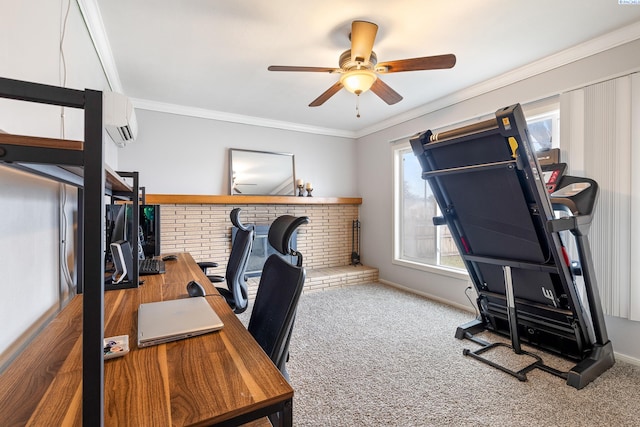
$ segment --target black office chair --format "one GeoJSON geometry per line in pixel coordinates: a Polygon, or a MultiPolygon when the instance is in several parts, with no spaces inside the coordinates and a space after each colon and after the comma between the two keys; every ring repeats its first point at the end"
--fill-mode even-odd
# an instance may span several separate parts
{"type": "Polygon", "coordinates": [[[268,241],[275,250],[283,255],[289,255],[297,257],[296,265],[291,264],[278,254],[272,254],[265,262],[248,327],[249,331],[282,373],[285,378],[289,379],[288,373],[285,366],[288,359],[288,349],[298,302],[303,289],[306,273],[302,265],[303,255],[290,247],[290,240],[293,232],[301,225],[309,223],[309,218],[285,215],[277,218],[269,228],[268,241]]]}
{"type": "MultiPolygon", "coordinates": [[[[234,208],[230,214],[230,218],[233,225],[237,228],[230,255],[226,269],[225,276],[211,275],[207,275],[210,281],[214,283],[226,282],[228,288],[220,287],[216,288],[236,314],[242,313],[247,309],[248,303],[248,289],[245,273],[253,244],[254,236],[254,229],[253,225],[244,225],[239,218],[241,208],[234,208]]],[[[208,262],[199,262],[198,264],[206,274],[208,268],[216,267],[218,263],[208,262]]]]}

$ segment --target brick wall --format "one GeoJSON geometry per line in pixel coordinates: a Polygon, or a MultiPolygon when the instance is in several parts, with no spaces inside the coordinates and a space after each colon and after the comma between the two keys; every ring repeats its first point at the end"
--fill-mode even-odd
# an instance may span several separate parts
{"type": "Polygon", "coordinates": [[[359,218],[359,206],[347,204],[297,205],[238,205],[216,204],[162,204],[161,209],[161,253],[189,251],[196,261],[214,261],[220,264],[219,273],[223,274],[231,248],[231,224],[229,214],[234,207],[242,208],[240,218],[246,224],[267,225],[280,215],[308,216],[311,222],[298,228],[297,247],[304,257],[304,264],[307,269],[320,269],[350,265],[352,248],[352,221],[359,218]]]}

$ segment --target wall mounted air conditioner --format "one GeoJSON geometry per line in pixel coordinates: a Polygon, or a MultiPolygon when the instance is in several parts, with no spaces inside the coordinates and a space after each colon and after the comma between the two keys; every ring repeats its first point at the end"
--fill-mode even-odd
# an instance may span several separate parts
{"type": "Polygon", "coordinates": [[[123,147],[128,143],[132,142],[136,138],[138,129],[134,108],[129,98],[122,94],[115,92],[105,91],[103,94],[103,110],[104,124],[108,134],[119,147],[123,147]]]}

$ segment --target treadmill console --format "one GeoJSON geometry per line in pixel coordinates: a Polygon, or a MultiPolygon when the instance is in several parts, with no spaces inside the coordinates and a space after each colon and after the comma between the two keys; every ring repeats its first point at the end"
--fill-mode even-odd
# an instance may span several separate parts
{"type": "Polygon", "coordinates": [[[567,166],[565,163],[555,163],[541,166],[543,173],[543,179],[548,193],[551,194],[555,192],[558,187],[558,185],[564,174],[566,170],[567,166]]]}
{"type": "Polygon", "coordinates": [[[553,205],[555,210],[564,210],[568,209],[573,215],[591,215],[594,207],[597,196],[597,184],[591,179],[565,175],[567,168],[567,164],[560,162],[560,150],[556,148],[553,149],[537,152],[536,156],[542,171],[542,177],[545,187],[553,205]]]}
{"type": "Polygon", "coordinates": [[[587,182],[579,182],[577,183],[570,184],[552,193],[551,192],[551,197],[565,198],[569,198],[577,195],[583,191],[588,189],[592,185],[587,182]]]}

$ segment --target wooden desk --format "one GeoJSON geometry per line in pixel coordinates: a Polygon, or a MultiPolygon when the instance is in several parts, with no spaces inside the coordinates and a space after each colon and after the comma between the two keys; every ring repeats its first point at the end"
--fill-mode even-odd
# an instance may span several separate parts
{"type": "MultiPolygon", "coordinates": [[[[184,253],[175,261],[167,261],[167,274],[142,277],[146,282],[138,288],[105,292],[105,337],[129,334],[131,352],[123,357],[104,361],[105,426],[236,425],[280,411],[285,425],[291,425],[293,390],[202,272],[189,254],[184,253]],[[187,297],[186,284],[196,278],[212,296],[205,297],[226,325],[221,331],[171,343],[141,349],[137,349],[137,309],[140,303],[187,297]]],[[[81,425],[82,378],[81,361],[81,325],[82,297],[78,295],[0,377],[0,417],[3,425],[81,425]]]]}

